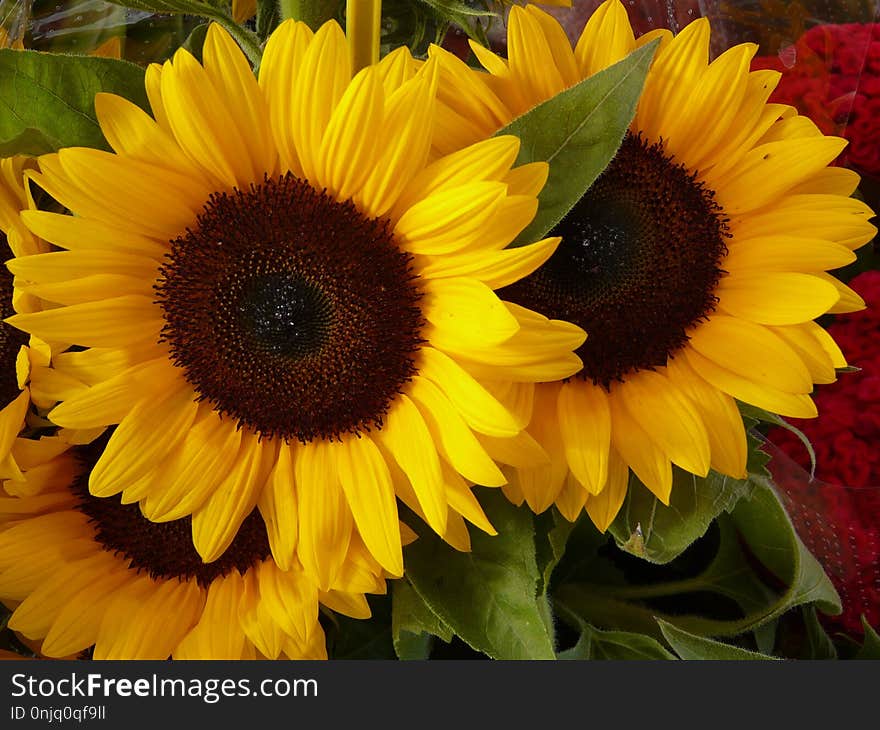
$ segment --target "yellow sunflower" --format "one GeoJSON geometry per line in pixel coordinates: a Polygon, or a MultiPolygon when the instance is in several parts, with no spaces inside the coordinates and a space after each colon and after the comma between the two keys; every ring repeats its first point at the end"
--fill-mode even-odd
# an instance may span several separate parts
{"type": "MultiPolygon", "coordinates": [[[[52,349],[49,345],[2,322],[0,326],[0,478],[20,478],[20,471],[10,453],[15,440],[24,427],[32,398],[39,403],[41,398],[38,385],[34,391],[28,383],[33,372],[49,365],[52,349]]],[[[25,170],[34,168],[35,163],[27,157],[0,158],[0,250],[3,262],[15,255],[26,256],[48,251],[49,247],[30,232],[21,222],[20,211],[35,206],[25,182],[25,170]]],[[[4,320],[16,312],[30,312],[39,310],[41,303],[34,297],[14,290],[12,274],[3,266],[0,270],[0,319],[4,320]]]]}
{"type": "Polygon", "coordinates": [[[584,507],[598,528],[606,530],[625,497],[630,469],[664,504],[669,501],[674,465],[703,477],[711,468],[738,479],[746,475],[747,442],[736,399],[784,416],[804,418],[817,415],[810,395],[814,383],[829,383],[845,362],[837,346],[812,319],[826,313],[852,311],[864,306],[857,295],[826,272],[854,261],[854,250],[875,236],[869,207],[850,197],[860,179],[853,171],[827,166],[841,152],[846,140],[823,136],[812,122],[788,106],[766,103],[779,78],[774,71],[748,71],[756,45],[739,44],[709,63],[709,23],[701,18],[675,36],[663,29],[635,39],[622,3],[609,0],[594,13],[573,50],[556,20],[534,7],[511,10],[506,61],[473,43],[473,50],[488,73],[473,71],[437,47],[430,53],[442,63],[441,112],[447,149],[484,138],[529,108],[601,70],[654,38],[662,38],[631,127],[614,161],[554,231],[564,242],[538,272],[500,291],[507,300],[582,326],[590,335],[578,352],[585,366],[574,378],[535,386],[531,432],[551,456],[551,466],[519,469],[504,490],[510,499],[540,512],[555,502],[570,520],[584,507]]]}
{"type": "Polygon", "coordinates": [[[229,547],[214,562],[204,563],[191,544],[189,518],[161,523],[146,521],[136,504],[124,504],[117,498],[96,498],[88,492],[88,475],[100,456],[104,440],[72,448],[56,437],[39,440],[18,439],[14,449],[24,472],[24,481],[6,482],[0,494],[0,599],[13,610],[8,626],[28,639],[40,641],[39,654],[50,657],[70,657],[93,647],[94,659],[183,659],[326,658],[325,637],[318,619],[320,603],[359,619],[371,615],[363,592],[385,593],[384,573],[358,538],[352,540],[334,585],[326,592],[297,565],[282,571],[271,558],[266,526],[258,510],[253,510],[242,522],[229,547]]]}
{"type": "Polygon", "coordinates": [[[73,147],[42,158],[34,180],[75,215],[26,210],[22,215],[29,229],[64,250],[10,261],[19,289],[52,303],[52,310],[11,317],[14,326],[47,339],[61,338],[83,348],[57,356],[54,424],[79,430],[117,425],[89,480],[90,493],[103,498],[119,493],[153,521],[177,520],[191,513],[194,546],[207,563],[222,555],[255,505],[266,522],[273,555],[284,570],[298,560],[323,589],[334,583],[352,541],[359,538],[392,576],[403,574],[398,496],[452,544],[468,548],[464,518],[493,533],[470,488],[471,482],[499,486],[506,481],[494,458],[541,458],[542,452],[525,433],[523,409],[501,404],[528,383],[568,377],[582,367],[573,350],[585,339],[582,329],[503,301],[494,292],[533,271],[554,252],[558,237],[513,250],[504,249],[532,218],[548,171],[544,163],[513,168],[519,141],[509,136],[485,141],[429,163],[438,66],[417,64],[403,51],[351,77],[345,36],[333,21],[313,34],[303,23],[283,23],[266,43],[258,81],[235,43],[216,25],[206,35],[203,66],[184,50],[146,74],[152,117],[121,97],[103,94],[95,99],[99,122],[115,153],[73,147]]]}

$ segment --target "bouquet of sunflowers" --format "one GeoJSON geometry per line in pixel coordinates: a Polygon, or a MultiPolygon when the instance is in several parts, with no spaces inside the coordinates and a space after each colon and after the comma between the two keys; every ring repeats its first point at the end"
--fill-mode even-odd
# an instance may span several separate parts
{"type": "Polygon", "coordinates": [[[0,593],[6,654],[81,659],[316,659],[320,658],[689,659],[880,657],[875,606],[840,630],[841,596],[792,511],[792,496],[771,477],[768,428],[785,428],[810,444],[786,419],[814,419],[816,391],[853,371],[825,325],[866,307],[846,277],[877,233],[856,171],[836,164],[848,142],[772,96],[782,72],[754,64],[758,43],[717,44],[709,19],[691,9],[644,26],[621,0],[525,4],[422,0],[119,0],[42,6],[3,2],[0,60],[0,218],[6,265],[0,273],[0,593]]]}

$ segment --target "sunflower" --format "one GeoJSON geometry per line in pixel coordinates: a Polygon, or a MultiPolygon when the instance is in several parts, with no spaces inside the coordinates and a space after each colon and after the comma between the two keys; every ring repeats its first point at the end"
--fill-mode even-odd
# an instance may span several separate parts
{"type": "MultiPolygon", "coordinates": [[[[49,345],[18,330],[4,322],[0,322],[0,478],[20,478],[20,472],[11,454],[13,443],[24,427],[32,399],[40,400],[39,387],[33,394],[29,382],[32,372],[48,365],[53,350],[49,345]]],[[[25,182],[25,171],[34,167],[34,161],[26,157],[0,158],[0,252],[4,261],[14,255],[32,255],[48,250],[48,246],[33,235],[21,222],[20,211],[34,206],[25,182]]],[[[16,312],[28,312],[38,310],[41,302],[33,297],[14,290],[12,274],[4,266],[0,270],[0,320],[4,320],[16,312]]]]}
{"type": "Polygon", "coordinates": [[[253,510],[242,523],[229,547],[217,560],[205,564],[194,550],[190,535],[190,518],[160,523],[146,521],[136,504],[125,504],[117,498],[96,498],[88,492],[88,476],[99,458],[106,436],[88,445],[72,447],[54,436],[36,440],[18,439],[14,449],[25,474],[22,482],[6,482],[0,494],[0,599],[13,610],[8,626],[28,639],[42,642],[37,652],[48,657],[69,657],[91,649],[94,659],[185,659],[326,658],[325,637],[318,619],[320,603],[358,619],[371,615],[363,592],[385,593],[385,575],[358,538],[350,542],[342,570],[331,588],[323,592],[298,564],[284,571],[271,559],[267,529],[258,510],[253,510]]]}
{"type": "Polygon", "coordinates": [[[137,502],[150,521],[174,521],[192,513],[192,538],[204,562],[219,559],[256,506],[266,524],[274,559],[286,571],[298,560],[324,590],[334,582],[352,542],[359,539],[391,575],[403,574],[397,496],[457,548],[468,549],[465,519],[494,533],[471,490],[471,482],[499,486],[506,481],[494,459],[543,457],[527,433],[521,408],[501,405],[531,381],[551,381],[578,372],[582,329],[501,300],[493,292],[532,272],[554,252],[558,237],[513,250],[503,250],[533,217],[548,168],[543,162],[512,169],[519,141],[511,137],[488,140],[429,162],[438,67],[395,52],[351,78],[345,37],[334,21],[312,33],[303,23],[283,23],[268,40],[257,80],[234,41],[216,25],[208,30],[202,66],[185,50],[146,71],[146,86],[154,117],[117,95],[96,97],[97,118],[114,153],[75,147],[42,157],[34,180],[75,215],[28,210],[21,215],[29,229],[64,250],[10,261],[19,289],[53,303],[51,310],[14,316],[8,321],[30,333],[79,345],[55,360],[57,406],[47,415],[57,425],[78,429],[116,427],[88,479],[92,495],[137,502]]]}
{"type": "Polygon", "coordinates": [[[437,47],[430,54],[443,65],[441,125],[458,133],[443,140],[449,149],[484,138],[533,106],[614,63],[652,39],[661,39],[629,132],[607,169],[551,234],[563,235],[563,244],[537,272],[503,289],[501,295],[513,302],[582,326],[590,335],[578,352],[585,366],[573,378],[534,386],[531,433],[551,456],[551,465],[517,470],[504,490],[511,500],[541,512],[554,503],[572,521],[584,507],[598,528],[605,531],[621,507],[631,472],[667,505],[673,483],[673,465],[702,477],[711,469],[738,479],[746,476],[747,440],[736,400],[785,416],[804,418],[817,415],[810,395],[814,383],[829,383],[846,363],[835,343],[813,320],[821,314],[852,311],[864,306],[857,295],[826,272],[854,261],[854,250],[875,236],[871,209],[850,197],[860,178],[850,170],[827,167],[846,144],[842,139],[823,136],[811,121],[789,107],[766,102],[780,75],[770,71],[748,71],[755,44],[737,45],[709,63],[709,21],[695,20],[676,36],[662,29],[635,39],[622,3],[612,0],[599,6],[573,50],[557,22],[537,8],[513,8],[508,21],[508,60],[472,43],[473,50],[488,74],[470,69],[437,47]]]}

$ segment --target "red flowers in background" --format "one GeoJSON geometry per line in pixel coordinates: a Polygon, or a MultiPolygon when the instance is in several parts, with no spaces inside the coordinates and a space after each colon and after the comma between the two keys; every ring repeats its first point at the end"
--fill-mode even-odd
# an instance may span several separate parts
{"type": "Polygon", "coordinates": [[[815,480],[809,480],[809,458],[803,444],[789,431],[774,429],[769,435],[773,478],[784,494],[791,517],[803,541],[822,564],[841,596],[844,613],[831,621],[848,633],[859,634],[862,630],[860,619],[862,612],[874,628],[880,625],[880,271],[870,270],[852,279],[848,284],[864,297],[868,309],[838,319],[828,329],[853,367],[860,368],[860,372],[841,374],[836,383],[820,387],[814,395],[820,417],[810,420],[789,419],[809,437],[816,453],[815,480]]]}
{"type": "Polygon", "coordinates": [[[755,57],[752,67],[778,70],[783,74],[780,83],[771,97],[771,101],[793,105],[813,120],[824,133],[845,136],[851,142],[837,163],[856,169],[866,175],[880,176],[880,24],[826,24],[814,26],[793,45],[784,48],[776,55],[755,57]]]}

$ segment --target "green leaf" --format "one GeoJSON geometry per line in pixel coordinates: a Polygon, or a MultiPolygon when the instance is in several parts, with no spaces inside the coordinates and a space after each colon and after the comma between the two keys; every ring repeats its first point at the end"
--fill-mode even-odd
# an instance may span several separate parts
{"type": "Polygon", "coordinates": [[[405,549],[407,576],[413,587],[432,613],[474,649],[496,659],[555,659],[554,644],[537,603],[537,589],[540,575],[536,559],[535,538],[531,511],[513,506],[498,489],[481,489],[481,503],[499,535],[490,536],[475,529],[471,530],[472,551],[467,553],[455,551],[431,531],[423,527],[419,538],[405,549]]]}
{"type": "Polygon", "coordinates": [[[149,110],[144,84],[144,69],[132,63],[111,59],[0,49],[0,156],[7,157],[18,154],[37,155],[55,151],[62,147],[79,146],[108,149],[97,121],[94,109],[94,97],[97,92],[110,92],[122,96],[149,110]]]}
{"type": "Polygon", "coordinates": [[[433,613],[406,580],[393,581],[392,590],[392,637],[396,655],[401,659],[427,659],[431,651],[432,637],[440,637],[447,643],[451,641],[453,633],[437,615],[433,613]]]}
{"type": "Polygon", "coordinates": [[[755,628],[753,634],[758,651],[764,653],[772,653],[776,643],[778,628],[778,620],[771,620],[755,628]]]}
{"type": "MultiPolygon", "coordinates": [[[[752,554],[765,565],[786,588],[772,613],[774,617],[795,606],[812,603],[822,612],[835,615],[840,613],[842,609],[839,596],[823,568],[800,540],[783,506],[774,490],[767,486],[759,486],[749,500],[742,500],[732,514],[739,535],[748,546],[752,554]]],[[[771,617],[761,617],[761,623],[771,617]]]]}
{"type": "Polygon", "coordinates": [[[209,25],[208,23],[202,23],[194,28],[182,45],[183,48],[187,50],[201,63],[202,61],[202,52],[209,25]]]}
{"type": "Polygon", "coordinates": [[[797,606],[809,604],[826,613],[840,613],[840,599],[822,568],[799,539],[779,499],[769,486],[757,482],[750,497],[739,501],[731,514],[722,514],[717,519],[720,540],[717,552],[707,567],[695,576],[633,585],[606,575],[602,583],[601,572],[594,567],[595,579],[561,584],[554,593],[554,602],[562,616],[577,616],[580,620],[603,627],[656,635],[655,617],[672,620],[682,629],[702,636],[735,636],[756,630],[797,606]],[[735,602],[741,610],[741,617],[719,617],[688,612],[690,602],[683,599],[674,615],[658,609],[650,603],[662,599],[667,607],[675,596],[687,597],[706,593],[718,595],[735,602]]]}
{"type": "Polygon", "coordinates": [[[322,609],[322,621],[324,625],[328,650],[328,656],[332,659],[395,659],[396,655],[392,641],[390,602],[387,596],[367,595],[372,614],[368,620],[351,618],[327,609],[322,609]]]}
{"type": "Polygon", "coordinates": [[[820,623],[814,605],[802,606],[802,612],[806,633],[806,641],[800,658],[816,660],[832,660],[838,658],[837,650],[832,640],[820,623]]]}
{"type": "Polygon", "coordinates": [[[521,144],[517,165],[543,160],[550,164],[549,179],[539,197],[539,209],[531,224],[519,235],[513,245],[523,245],[543,238],[569,211],[606,167],[618,149],[633,117],[646,75],[658,43],[654,41],[635,51],[621,61],[551,98],[514,120],[495,134],[511,134],[520,138],[521,144]]]}
{"type": "Polygon", "coordinates": [[[815,475],[816,461],[816,455],[813,447],[807,436],[799,429],[794,426],[778,415],[760,408],[747,404],[741,402],[737,402],[740,412],[744,418],[749,418],[759,422],[766,423],[780,427],[792,433],[800,440],[805,447],[810,457],[811,463],[811,477],[815,475]]]}
{"type": "Polygon", "coordinates": [[[570,522],[554,507],[534,517],[535,529],[536,559],[540,574],[538,589],[539,595],[547,592],[551,576],[556,566],[565,553],[567,541],[574,528],[574,523],[570,522]]]}
{"type": "Polygon", "coordinates": [[[707,477],[702,478],[675,467],[669,507],[662,503],[632,474],[627,496],[621,509],[609,530],[624,550],[651,562],[661,564],[667,563],[679,555],[691,544],[705,533],[709,525],[719,514],[732,510],[739,501],[751,493],[755,483],[748,480],[737,480],[711,471],[707,477]]]}
{"type": "Polygon", "coordinates": [[[613,660],[673,660],[677,658],[653,638],[644,634],[616,631],[603,631],[585,623],[581,623],[581,635],[576,645],[570,649],[560,653],[558,658],[562,660],[592,660],[596,659],[613,660]]]}
{"type": "Polygon", "coordinates": [[[880,660],[880,635],[873,629],[863,615],[862,618],[862,623],[864,630],[864,642],[859,650],[853,658],[857,660],[880,660]]]}
{"type": "Polygon", "coordinates": [[[693,634],[683,630],[666,621],[658,618],[657,622],[664,637],[681,659],[690,660],[779,660],[773,656],[751,651],[693,634]]]}

